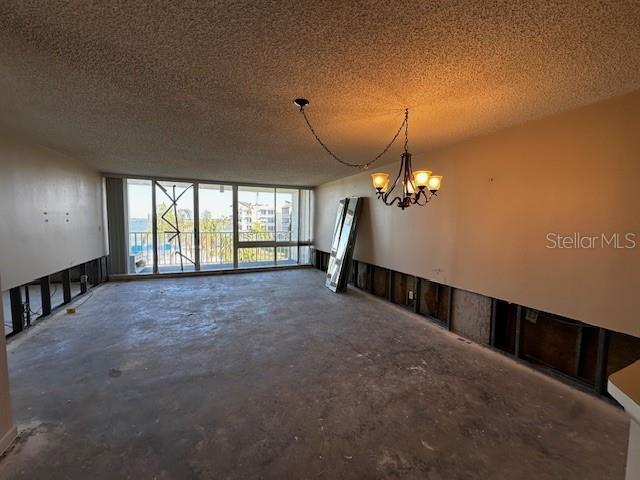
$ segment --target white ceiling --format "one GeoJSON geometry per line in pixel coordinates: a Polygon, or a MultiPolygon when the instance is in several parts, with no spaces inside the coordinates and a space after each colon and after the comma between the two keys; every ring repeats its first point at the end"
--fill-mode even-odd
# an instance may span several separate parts
{"type": "MultiPolygon", "coordinates": [[[[505,1],[411,2],[367,1],[252,2],[146,1],[108,2],[3,0],[0,4],[0,125],[35,141],[68,154],[106,172],[313,186],[354,172],[330,159],[311,137],[291,100],[298,95],[310,98],[309,116],[329,145],[351,161],[364,162],[381,150],[400,124],[404,106],[411,107],[410,150],[419,157],[435,147],[640,88],[640,4],[637,0],[613,2],[578,1],[534,2],[505,1]]],[[[381,162],[394,160],[400,149],[400,141],[381,162]]]]}

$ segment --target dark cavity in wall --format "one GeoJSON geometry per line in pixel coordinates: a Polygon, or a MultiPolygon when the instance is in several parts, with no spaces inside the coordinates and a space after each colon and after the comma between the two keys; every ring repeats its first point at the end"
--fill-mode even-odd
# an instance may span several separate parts
{"type": "Polygon", "coordinates": [[[45,318],[52,313],[70,303],[76,298],[85,293],[91,288],[104,282],[108,281],[108,257],[101,257],[64,270],[47,275],[10,290],[10,300],[11,328],[5,328],[5,336],[9,338],[14,336],[31,326],[34,321],[45,318]]]}
{"type": "Polygon", "coordinates": [[[403,306],[410,309],[414,309],[416,288],[416,277],[397,272],[392,271],[390,272],[391,278],[391,301],[396,304],[403,306]]]}
{"type": "Polygon", "coordinates": [[[434,319],[443,326],[449,327],[449,308],[450,304],[451,288],[445,285],[430,281],[425,279],[421,279],[420,298],[420,306],[417,312],[434,319]]]}
{"type": "Polygon", "coordinates": [[[389,297],[389,289],[390,283],[389,270],[382,268],[375,267],[372,271],[373,271],[373,288],[372,293],[377,296],[388,299],[389,297]]]}

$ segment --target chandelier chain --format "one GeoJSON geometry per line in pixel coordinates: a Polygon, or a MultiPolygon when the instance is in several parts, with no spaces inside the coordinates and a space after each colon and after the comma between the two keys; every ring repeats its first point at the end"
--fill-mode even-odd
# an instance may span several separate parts
{"type": "Polygon", "coordinates": [[[408,122],[409,124],[408,118],[408,114],[409,110],[405,108],[405,117],[404,121],[405,129],[405,133],[404,152],[407,153],[408,151],[408,126],[409,128],[408,122]]]}
{"type": "Polygon", "coordinates": [[[405,109],[405,115],[404,120],[391,140],[380,153],[368,162],[361,164],[351,163],[342,159],[332,151],[328,147],[320,138],[312,126],[303,107],[300,108],[301,112],[310,131],[318,142],[330,156],[343,165],[354,168],[368,169],[371,165],[382,157],[390,148],[395,142],[403,128],[405,128],[405,151],[407,150],[408,144],[408,109],[405,109]]]}

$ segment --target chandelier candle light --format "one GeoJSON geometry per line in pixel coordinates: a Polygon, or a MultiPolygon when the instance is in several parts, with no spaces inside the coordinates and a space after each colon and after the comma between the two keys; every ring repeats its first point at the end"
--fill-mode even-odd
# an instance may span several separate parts
{"type": "Polygon", "coordinates": [[[412,171],[411,160],[412,156],[408,149],[408,131],[409,109],[405,109],[404,121],[394,136],[381,153],[368,162],[361,164],[352,163],[345,161],[332,152],[317,135],[306,114],[305,108],[309,103],[308,99],[298,98],[293,101],[299,108],[309,129],[319,143],[330,156],[343,165],[366,170],[386,153],[404,128],[405,132],[404,150],[401,156],[400,169],[393,183],[389,185],[389,174],[381,172],[373,173],[371,177],[378,199],[382,200],[386,205],[391,206],[395,204],[403,210],[413,205],[424,206],[439,192],[443,176],[434,175],[428,170],[412,171]]]}

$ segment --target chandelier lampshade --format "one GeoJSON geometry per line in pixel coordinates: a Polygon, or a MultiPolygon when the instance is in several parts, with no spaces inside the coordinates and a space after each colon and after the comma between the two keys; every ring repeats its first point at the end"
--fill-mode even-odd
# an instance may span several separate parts
{"type": "Polygon", "coordinates": [[[414,171],[413,174],[414,182],[416,186],[421,187],[425,187],[428,185],[429,179],[432,173],[431,171],[424,170],[420,170],[418,171],[414,171]]]}
{"type": "Polygon", "coordinates": [[[385,173],[375,173],[371,175],[373,183],[374,188],[378,189],[379,188],[383,189],[381,190],[385,192],[388,185],[389,179],[389,175],[385,173]]]}
{"type": "Polygon", "coordinates": [[[428,187],[431,192],[439,191],[441,184],[443,176],[431,176],[429,179],[428,183],[428,187]]]}

